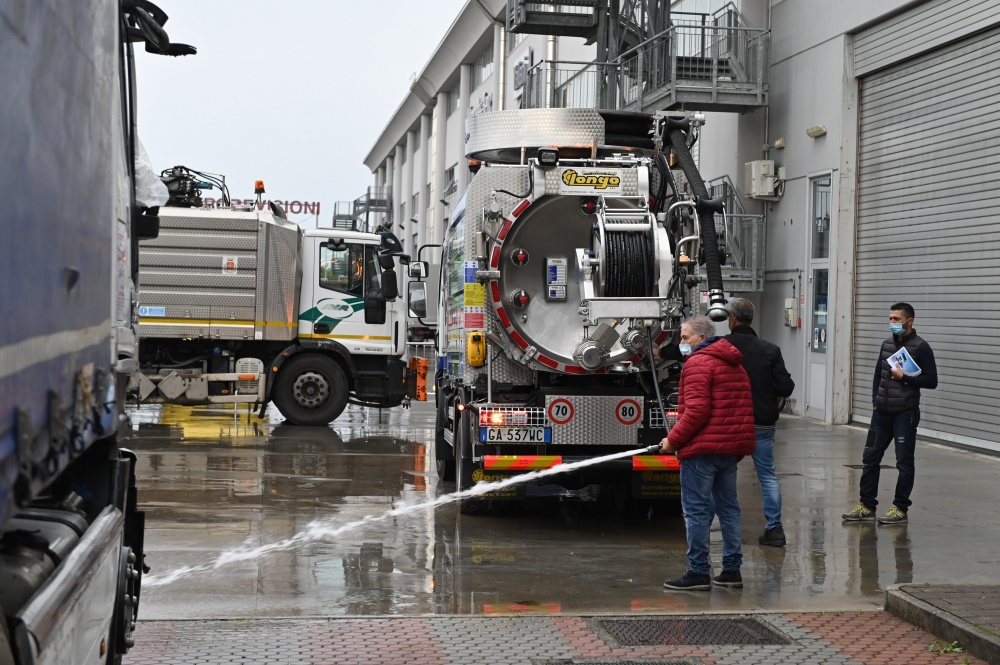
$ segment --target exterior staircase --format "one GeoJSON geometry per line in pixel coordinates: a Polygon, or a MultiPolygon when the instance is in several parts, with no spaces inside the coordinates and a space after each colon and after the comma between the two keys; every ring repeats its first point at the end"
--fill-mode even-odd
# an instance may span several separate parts
{"type": "Polygon", "coordinates": [[[724,197],[726,214],[724,220],[716,216],[716,229],[720,237],[720,243],[724,244],[727,252],[727,261],[722,267],[723,282],[726,294],[760,292],[764,291],[765,265],[765,225],[763,215],[755,215],[747,214],[737,190],[728,176],[723,176],[707,183],[710,198],[724,197]]]}
{"type": "Polygon", "coordinates": [[[633,47],[611,62],[542,61],[529,70],[522,102],[526,108],[553,107],[586,107],[648,112],[664,110],[692,110],[742,113],[767,105],[770,33],[766,30],[749,28],[732,2],[713,14],[671,13],[671,26],[664,31],[633,47]]]}

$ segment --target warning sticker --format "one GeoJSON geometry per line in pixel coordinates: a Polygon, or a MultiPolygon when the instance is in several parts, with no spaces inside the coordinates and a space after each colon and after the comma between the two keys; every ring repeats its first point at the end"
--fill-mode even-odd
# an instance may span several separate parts
{"type": "Polygon", "coordinates": [[[485,308],[477,308],[470,307],[465,308],[464,319],[464,328],[469,329],[481,329],[485,328],[485,308]]]}
{"type": "Polygon", "coordinates": [[[476,282],[476,275],[479,265],[478,261],[464,261],[464,282],[467,284],[476,282]]]}
{"type": "Polygon", "coordinates": [[[485,307],[485,285],[477,283],[466,283],[464,289],[464,307],[485,307]]]}

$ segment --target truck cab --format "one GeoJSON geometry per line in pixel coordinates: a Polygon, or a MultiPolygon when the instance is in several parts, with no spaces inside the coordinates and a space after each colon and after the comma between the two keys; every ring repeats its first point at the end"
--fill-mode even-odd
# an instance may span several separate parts
{"type": "Polygon", "coordinates": [[[303,279],[301,289],[298,325],[299,338],[336,340],[355,355],[401,355],[405,342],[405,315],[401,302],[393,293],[398,291],[397,275],[390,262],[380,261],[381,238],[377,235],[328,229],[304,231],[302,242],[303,279]],[[384,269],[382,263],[390,266],[384,269]]]}
{"type": "MultiPolygon", "coordinates": [[[[200,199],[187,206],[168,205],[160,208],[160,237],[142,243],[140,254],[140,375],[132,391],[139,401],[186,404],[243,403],[263,409],[272,400],[290,424],[324,426],[340,416],[348,402],[380,408],[398,406],[405,398],[405,366],[400,358],[405,347],[406,315],[395,266],[407,260],[396,236],[334,229],[303,230],[288,220],[279,206],[228,206],[220,209],[200,207],[200,199]]],[[[187,177],[185,167],[175,167],[172,178],[187,177]]]]}

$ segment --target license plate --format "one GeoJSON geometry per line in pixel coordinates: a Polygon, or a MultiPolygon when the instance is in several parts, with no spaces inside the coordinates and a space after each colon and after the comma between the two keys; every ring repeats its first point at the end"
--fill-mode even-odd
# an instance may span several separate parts
{"type": "Polygon", "coordinates": [[[517,428],[507,427],[480,427],[480,441],[487,443],[551,443],[551,428],[545,427],[517,428]]]}

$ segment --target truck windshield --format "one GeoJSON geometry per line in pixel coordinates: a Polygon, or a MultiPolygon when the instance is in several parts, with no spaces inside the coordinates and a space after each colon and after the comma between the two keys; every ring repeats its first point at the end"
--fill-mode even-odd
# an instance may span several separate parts
{"type": "Polygon", "coordinates": [[[350,244],[344,249],[336,250],[327,245],[320,245],[319,287],[363,297],[369,292],[381,288],[381,273],[375,253],[375,247],[371,245],[350,244]]]}

